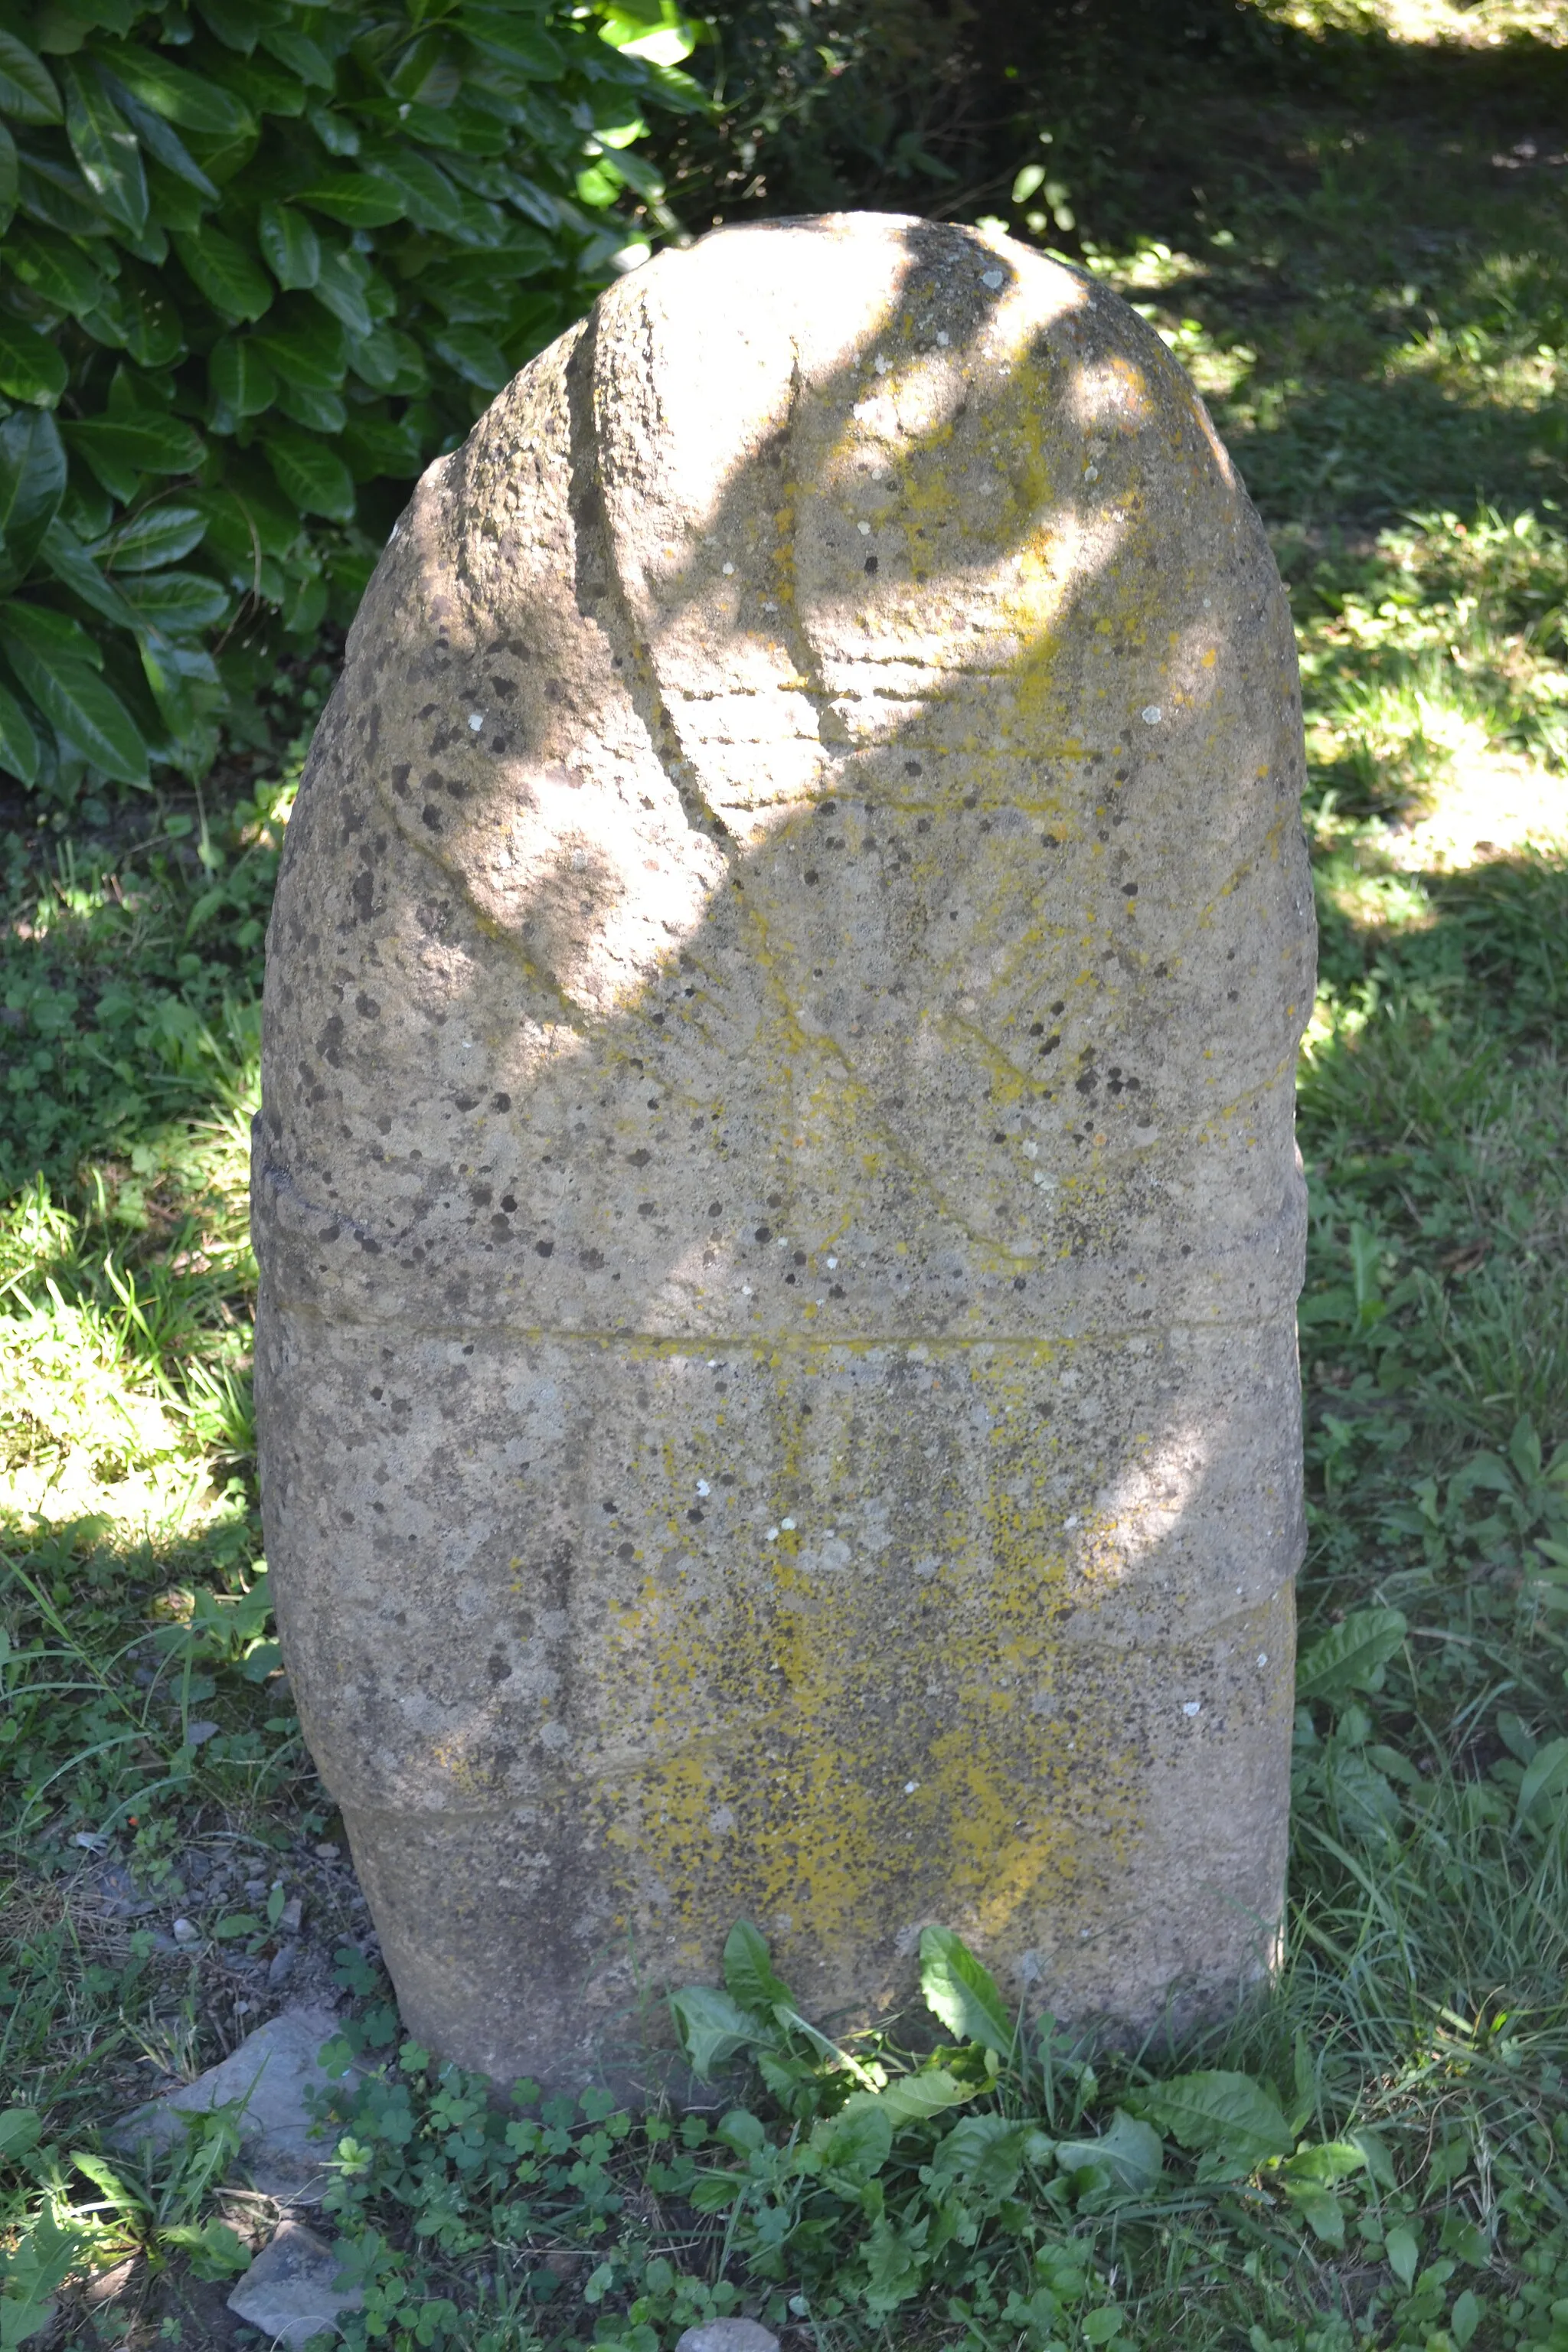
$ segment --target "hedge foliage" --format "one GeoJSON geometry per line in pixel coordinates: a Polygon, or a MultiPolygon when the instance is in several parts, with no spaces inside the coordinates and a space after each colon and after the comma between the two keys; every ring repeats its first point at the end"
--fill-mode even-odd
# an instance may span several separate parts
{"type": "Polygon", "coordinates": [[[214,754],[220,719],[243,732],[249,698],[276,665],[280,638],[307,643],[327,618],[349,619],[409,482],[638,249],[638,224],[671,226],[657,171],[637,150],[648,108],[700,110],[703,97],[676,64],[689,45],[668,0],[354,0],[317,7],[286,0],[47,0],[3,13],[0,66],[0,769],[65,803],[98,778],[140,786],[160,761],[198,776],[214,754]]]}

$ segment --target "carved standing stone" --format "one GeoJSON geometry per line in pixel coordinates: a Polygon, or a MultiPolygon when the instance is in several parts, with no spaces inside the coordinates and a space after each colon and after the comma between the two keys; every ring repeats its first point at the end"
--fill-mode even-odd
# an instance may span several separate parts
{"type": "Polygon", "coordinates": [[[417,488],[364,600],[294,815],[271,932],[254,1200],[262,1285],[258,1360],[268,1559],[305,1734],[343,1817],[408,2026],[441,2052],[500,2077],[633,2074],[668,1984],[711,1975],[731,1922],[752,1916],[815,2013],[865,2012],[908,1989],[922,1923],[955,1927],[1029,2006],[1128,2025],[1224,2008],[1270,1963],[1281,1903],[1301,1492],[1294,1316],[1304,1217],[1291,1130],[1293,1060],[1312,993],[1312,912],[1298,815],[1302,742],[1290,619],[1262,529],[1198,401],[1156,335],[1109,291],[1003,238],[880,215],[725,230],[632,275],[520,376],[417,488]]]}

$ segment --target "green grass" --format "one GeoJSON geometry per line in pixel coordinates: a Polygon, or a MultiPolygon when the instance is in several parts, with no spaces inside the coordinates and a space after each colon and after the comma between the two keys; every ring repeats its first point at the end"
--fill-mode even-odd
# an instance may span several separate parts
{"type": "Polygon", "coordinates": [[[1070,186],[1081,250],[1152,317],[1202,384],[1258,497],[1293,592],[1306,680],[1323,981],[1301,1067],[1300,1129],[1312,1209],[1302,1333],[1310,1501],[1289,1948],[1276,1996],[1201,2047],[1097,2057],[1016,2034],[976,1980],[932,2020],[914,2013],[841,2054],[777,2019],[763,1955],[735,1944],[731,2016],[690,2009],[693,2047],[722,2029],[752,2057],[691,2115],[631,2119],[595,2095],[505,2109],[399,2038],[334,1819],[304,1754],[268,1624],[250,1446],[244,1129],[255,1089],[258,946],[299,752],[237,764],[195,797],[135,798],[94,830],[11,832],[0,948],[0,2341],[228,2342],[222,2295],[270,2214],[246,2192],[222,2119],[148,2170],[105,2151],[105,2126],[156,2083],[209,2063],[288,1994],[335,1986],[352,1997],[347,2042],[392,2061],[385,2078],[342,2098],[335,2213],[367,2290],[356,2343],[665,2352],[689,2320],[744,2307],[823,2352],[881,2344],[1014,2352],[1212,2345],[1259,2352],[1568,2352],[1568,856],[1518,838],[1568,811],[1568,447],[1556,392],[1568,339],[1563,168],[1492,163],[1542,131],[1532,77],[1487,60],[1485,4],[1463,57],[1412,56],[1371,40],[1293,85],[1212,71],[1188,119],[1157,118],[1142,178],[1123,158],[1070,186]]]}

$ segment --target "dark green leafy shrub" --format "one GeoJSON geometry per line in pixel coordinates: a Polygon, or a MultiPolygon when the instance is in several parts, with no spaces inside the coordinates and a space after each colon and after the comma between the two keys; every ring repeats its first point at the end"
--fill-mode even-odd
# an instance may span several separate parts
{"type": "Polygon", "coordinates": [[[271,667],[278,644],[350,619],[407,483],[641,247],[637,221],[669,222],[657,173],[635,151],[647,107],[698,109],[701,97],[670,62],[687,41],[659,0],[398,0],[309,7],[289,0],[48,0],[7,14],[0,47],[0,770],[64,800],[93,774],[136,786],[160,761],[196,774],[212,759],[220,715],[243,729],[246,696],[271,667]]]}

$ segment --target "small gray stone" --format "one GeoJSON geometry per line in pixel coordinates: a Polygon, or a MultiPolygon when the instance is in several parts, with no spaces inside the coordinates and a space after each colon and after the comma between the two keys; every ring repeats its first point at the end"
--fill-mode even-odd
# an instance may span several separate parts
{"type": "Polygon", "coordinates": [[[336,2285],[342,2259],[338,2249],[300,2223],[286,2221],[228,2297],[227,2307],[239,2319],[298,2352],[314,2334],[338,2327],[342,2314],[361,2307],[363,2294],[359,2287],[336,2285]]]}
{"type": "Polygon", "coordinates": [[[739,2316],[720,2318],[686,2330],[678,2340],[675,2352],[778,2352],[778,2338],[756,2321],[739,2316]]]}
{"type": "Polygon", "coordinates": [[[778,2340],[755,2319],[706,2319],[701,2328],[687,2328],[687,2333],[675,2338],[675,2352],[778,2352],[778,2340]]]}
{"type": "Polygon", "coordinates": [[[95,1874],[99,1905],[109,1916],[122,1918],[143,1916],[157,1907],[156,1898],[141,1888],[126,1867],[117,1863],[109,1863],[95,1874]]]}
{"type": "Polygon", "coordinates": [[[172,2145],[183,2130],[183,2116],[244,2101],[239,2121],[242,2154],[258,2189],[283,2201],[317,2202],[327,2180],[323,2162],[330,2151],[324,2141],[312,2137],[306,2090],[326,2088],[330,2079],[318,2064],[318,2053],[337,2032],[337,2019],[329,2009],[301,2007],[282,2011],[256,2030],[226,2058],[192,2082],[131,2113],[113,2129],[112,2144],[126,2148],[150,2138],[159,2147],[172,2145]]]}

